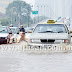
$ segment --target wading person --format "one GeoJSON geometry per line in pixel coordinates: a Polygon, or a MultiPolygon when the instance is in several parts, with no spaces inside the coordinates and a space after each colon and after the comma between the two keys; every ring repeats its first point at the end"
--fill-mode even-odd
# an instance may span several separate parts
{"type": "Polygon", "coordinates": [[[24,25],[21,25],[20,32],[21,37],[20,40],[24,40],[25,42],[25,30],[23,26],[24,25]]]}
{"type": "Polygon", "coordinates": [[[10,27],[13,27],[13,24],[11,24],[10,27]]]}

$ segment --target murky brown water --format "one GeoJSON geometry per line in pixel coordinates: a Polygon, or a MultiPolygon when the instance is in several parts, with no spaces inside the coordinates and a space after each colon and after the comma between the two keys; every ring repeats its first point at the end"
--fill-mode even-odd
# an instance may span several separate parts
{"type": "Polygon", "coordinates": [[[56,53],[42,54],[38,54],[40,55],[36,54],[26,54],[23,52],[0,52],[0,72],[72,72],[72,53],[56,53]]]}

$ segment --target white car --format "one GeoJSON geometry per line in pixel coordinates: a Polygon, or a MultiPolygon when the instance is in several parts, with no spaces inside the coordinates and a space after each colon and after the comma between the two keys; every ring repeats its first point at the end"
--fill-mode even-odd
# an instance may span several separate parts
{"type": "Polygon", "coordinates": [[[26,29],[25,27],[25,32],[29,32],[33,31],[34,27],[27,27],[26,29]]]}
{"type": "Polygon", "coordinates": [[[5,26],[1,26],[0,29],[0,45],[2,43],[6,43],[7,45],[10,41],[10,39],[13,35],[12,32],[9,27],[5,26]]]}
{"type": "Polygon", "coordinates": [[[51,22],[48,23],[38,24],[35,28],[32,34],[31,35],[29,40],[28,41],[28,46],[37,46],[48,45],[59,44],[64,43],[65,44],[69,44],[71,40],[71,38],[70,34],[66,25],[62,23],[49,23],[51,22]]]}
{"type": "Polygon", "coordinates": [[[19,32],[19,28],[17,27],[10,27],[10,28],[12,31],[13,35],[10,39],[10,43],[15,42],[17,42],[17,38],[21,37],[20,36],[19,32]]]}
{"type": "Polygon", "coordinates": [[[25,39],[27,42],[29,38],[34,28],[35,27],[27,27],[29,28],[25,28],[25,33],[26,31],[25,35],[25,39]]]}

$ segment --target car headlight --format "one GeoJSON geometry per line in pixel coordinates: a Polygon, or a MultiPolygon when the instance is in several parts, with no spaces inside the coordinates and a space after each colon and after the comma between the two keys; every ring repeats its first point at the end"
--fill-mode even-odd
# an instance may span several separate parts
{"type": "Polygon", "coordinates": [[[4,38],[7,39],[7,37],[4,38]]]}
{"type": "Polygon", "coordinates": [[[41,42],[40,39],[29,39],[29,42],[32,42],[30,43],[35,42],[39,42],[37,43],[41,42]]]}
{"type": "Polygon", "coordinates": [[[65,39],[64,41],[63,39],[63,43],[67,43],[69,41],[65,39]]]}
{"type": "Polygon", "coordinates": [[[64,40],[64,43],[67,43],[67,40],[64,40]]]}
{"type": "Polygon", "coordinates": [[[30,39],[30,43],[32,43],[32,39],[30,39]]]}
{"type": "Polygon", "coordinates": [[[31,43],[32,43],[32,39],[29,39],[28,42],[31,43]]]}

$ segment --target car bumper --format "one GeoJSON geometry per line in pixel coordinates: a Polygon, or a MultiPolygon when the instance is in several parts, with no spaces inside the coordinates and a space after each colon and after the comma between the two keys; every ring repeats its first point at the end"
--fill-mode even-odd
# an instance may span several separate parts
{"type": "Polygon", "coordinates": [[[28,46],[30,48],[49,48],[58,47],[56,48],[61,47],[68,45],[66,43],[54,44],[39,44],[33,43],[29,43],[28,46]]]}
{"type": "Polygon", "coordinates": [[[38,46],[47,45],[58,45],[65,44],[69,44],[67,43],[28,43],[28,45],[34,45],[38,46]]]}
{"type": "Polygon", "coordinates": [[[3,43],[7,43],[7,39],[0,39],[0,44],[3,43]]]}

